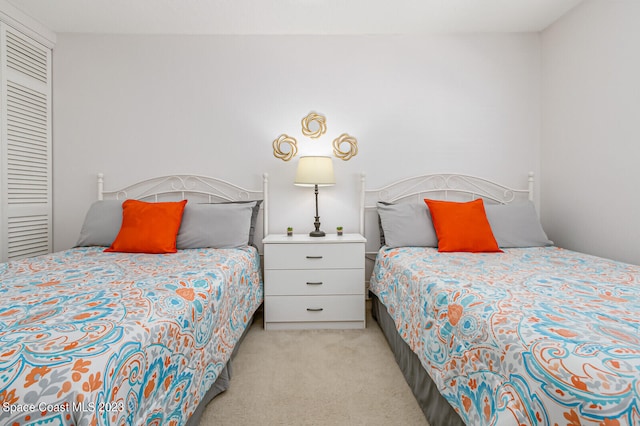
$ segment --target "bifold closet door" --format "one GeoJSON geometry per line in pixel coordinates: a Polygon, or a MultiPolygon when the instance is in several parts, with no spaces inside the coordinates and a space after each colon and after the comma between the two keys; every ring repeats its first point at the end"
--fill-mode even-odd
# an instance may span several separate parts
{"type": "Polygon", "coordinates": [[[49,253],[52,249],[51,154],[51,50],[4,23],[0,23],[1,130],[0,141],[0,262],[49,253]]]}

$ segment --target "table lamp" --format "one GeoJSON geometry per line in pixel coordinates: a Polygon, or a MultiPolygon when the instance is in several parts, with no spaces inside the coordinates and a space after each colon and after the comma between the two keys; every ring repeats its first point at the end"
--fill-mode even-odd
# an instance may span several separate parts
{"type": "Polygon", "coordinates": [[[326,233],[320,230],[320,225],[318,209],[318,186],[331,186],[335,184],[332,160],[330,157],[322,156],[306,156],[300,158],[298,164],[294,184],[297,186],[314,187],[315,197],[315,230],[308,234],[312,237],[324,237],[326,233]]]}

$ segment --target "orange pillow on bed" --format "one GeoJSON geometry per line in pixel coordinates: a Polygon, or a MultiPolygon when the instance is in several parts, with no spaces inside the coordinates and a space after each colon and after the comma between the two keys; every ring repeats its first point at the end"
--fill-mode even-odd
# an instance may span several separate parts
{"type": "Polygon", "coordinates": [[[175,253],[177,235],[181,224],[183,213],[187,200],[176,202],[161,202],[153,203],[134,200],[126,200],[122,205],[123,215],[121,228],[116,238],[106,252],[151,253],[175,253]]]}
{"type": "Polygon", "coordinates": [[[438,240],[438,252],[501,252],[492,231],[486,215],[482,198],[469,202],[456,202],[424,199],[430,212],[438,240]]]}

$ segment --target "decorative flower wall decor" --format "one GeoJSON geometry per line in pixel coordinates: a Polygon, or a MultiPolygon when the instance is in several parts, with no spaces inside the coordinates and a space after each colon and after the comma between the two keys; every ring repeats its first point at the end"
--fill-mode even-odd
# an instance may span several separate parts
{"type": "MultiPolygon", "coordinates": [[[[302,135],[315,139],[319,138],[327,132],[326,117],[315,112],[311,112],[301,120],[302,131],[302,135]]],[[[333,152],[336,157],[346,161],[357,155],[358,151],[357,142],[356,138],[344,133],[332,141],[333,152]],[[343,150],[344,143],[348,145],[348,150],[343,150]]],[[[288,161],[295,157],[298,151],[297,142],[295,138],[283,133],[272,143],[274,156],[284,161],[288,161]],[[286,145],[290,146],[286,150],[286,145]]]]}
{"type": "Polygon", "coordinates": [[[319,114],[312,112],[305,117],[301,120],[302,129],[302,133],[306,136],[313,138],[318,138],[326,132],[326,118],[319,114]],[[312,127],[317,127],[314,131],[312,127]]]}
{"type": "Polygon", "coordinates": [[[283,160],[284,161],[288,161],[292,159],[297,153],[297,143],[296,139],[285,134],[281,134],[277,139],[273,141],[273,146],[274,156],[283,160]],[[290,149],[283,151],[282,146],[284,144],[288,144],[290,149]]]}
{"type": "Polygon", "coordinates": [[[333,141],[333,151],[335,156],[345,161],[350,159],[357,154],[358,150],[357,144],[357,140],[353,137],[347,134],[348,133],[344,133],[333,141]],[[345,151],[341,150],[341,146],[344,142],[349,145],[349,150],[345,151]]]}

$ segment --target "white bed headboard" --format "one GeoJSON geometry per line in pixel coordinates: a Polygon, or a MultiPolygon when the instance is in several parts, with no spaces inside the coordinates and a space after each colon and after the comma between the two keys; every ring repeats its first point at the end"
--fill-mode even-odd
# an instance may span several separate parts
{"type": "Polygon", "coordinates": [[[98,199],[136,199],[146,201],[174,201],[187,199],[193,202],[205,203],[235,201],[244,201],[263,200],[260,209],[262,221],[259,215],[256,227],[256,235],[254,240],[262,252],[261,241],[268,233],[268,173],[263,174],[262,190],[249,190],[221,179],[195,175],[170,175],[157,177],[140,181],[118,190],[104,190],[104,174],[98,173],[97,178],[98,199]]]}
{"type": "Polygon", "coordinates": [[[424,198],[458,201],[470,201],[481,197],[485,202],[495,204],[506,204],[516,201],[529,200],[533,201],[534,175],[531,171],[528,175],[528,184],[527,189],[515,189],[486,179],[468,175],[458,174],[433,174],[423,175],[402,179],[378,189],[366,189],[364,173],[361,179],[360,233],[367,238],[367,253],[376,253],[379,247],[380,236],[376,205],[380,201],[397,203],[410,202],[423,202],[424,198]]]}

